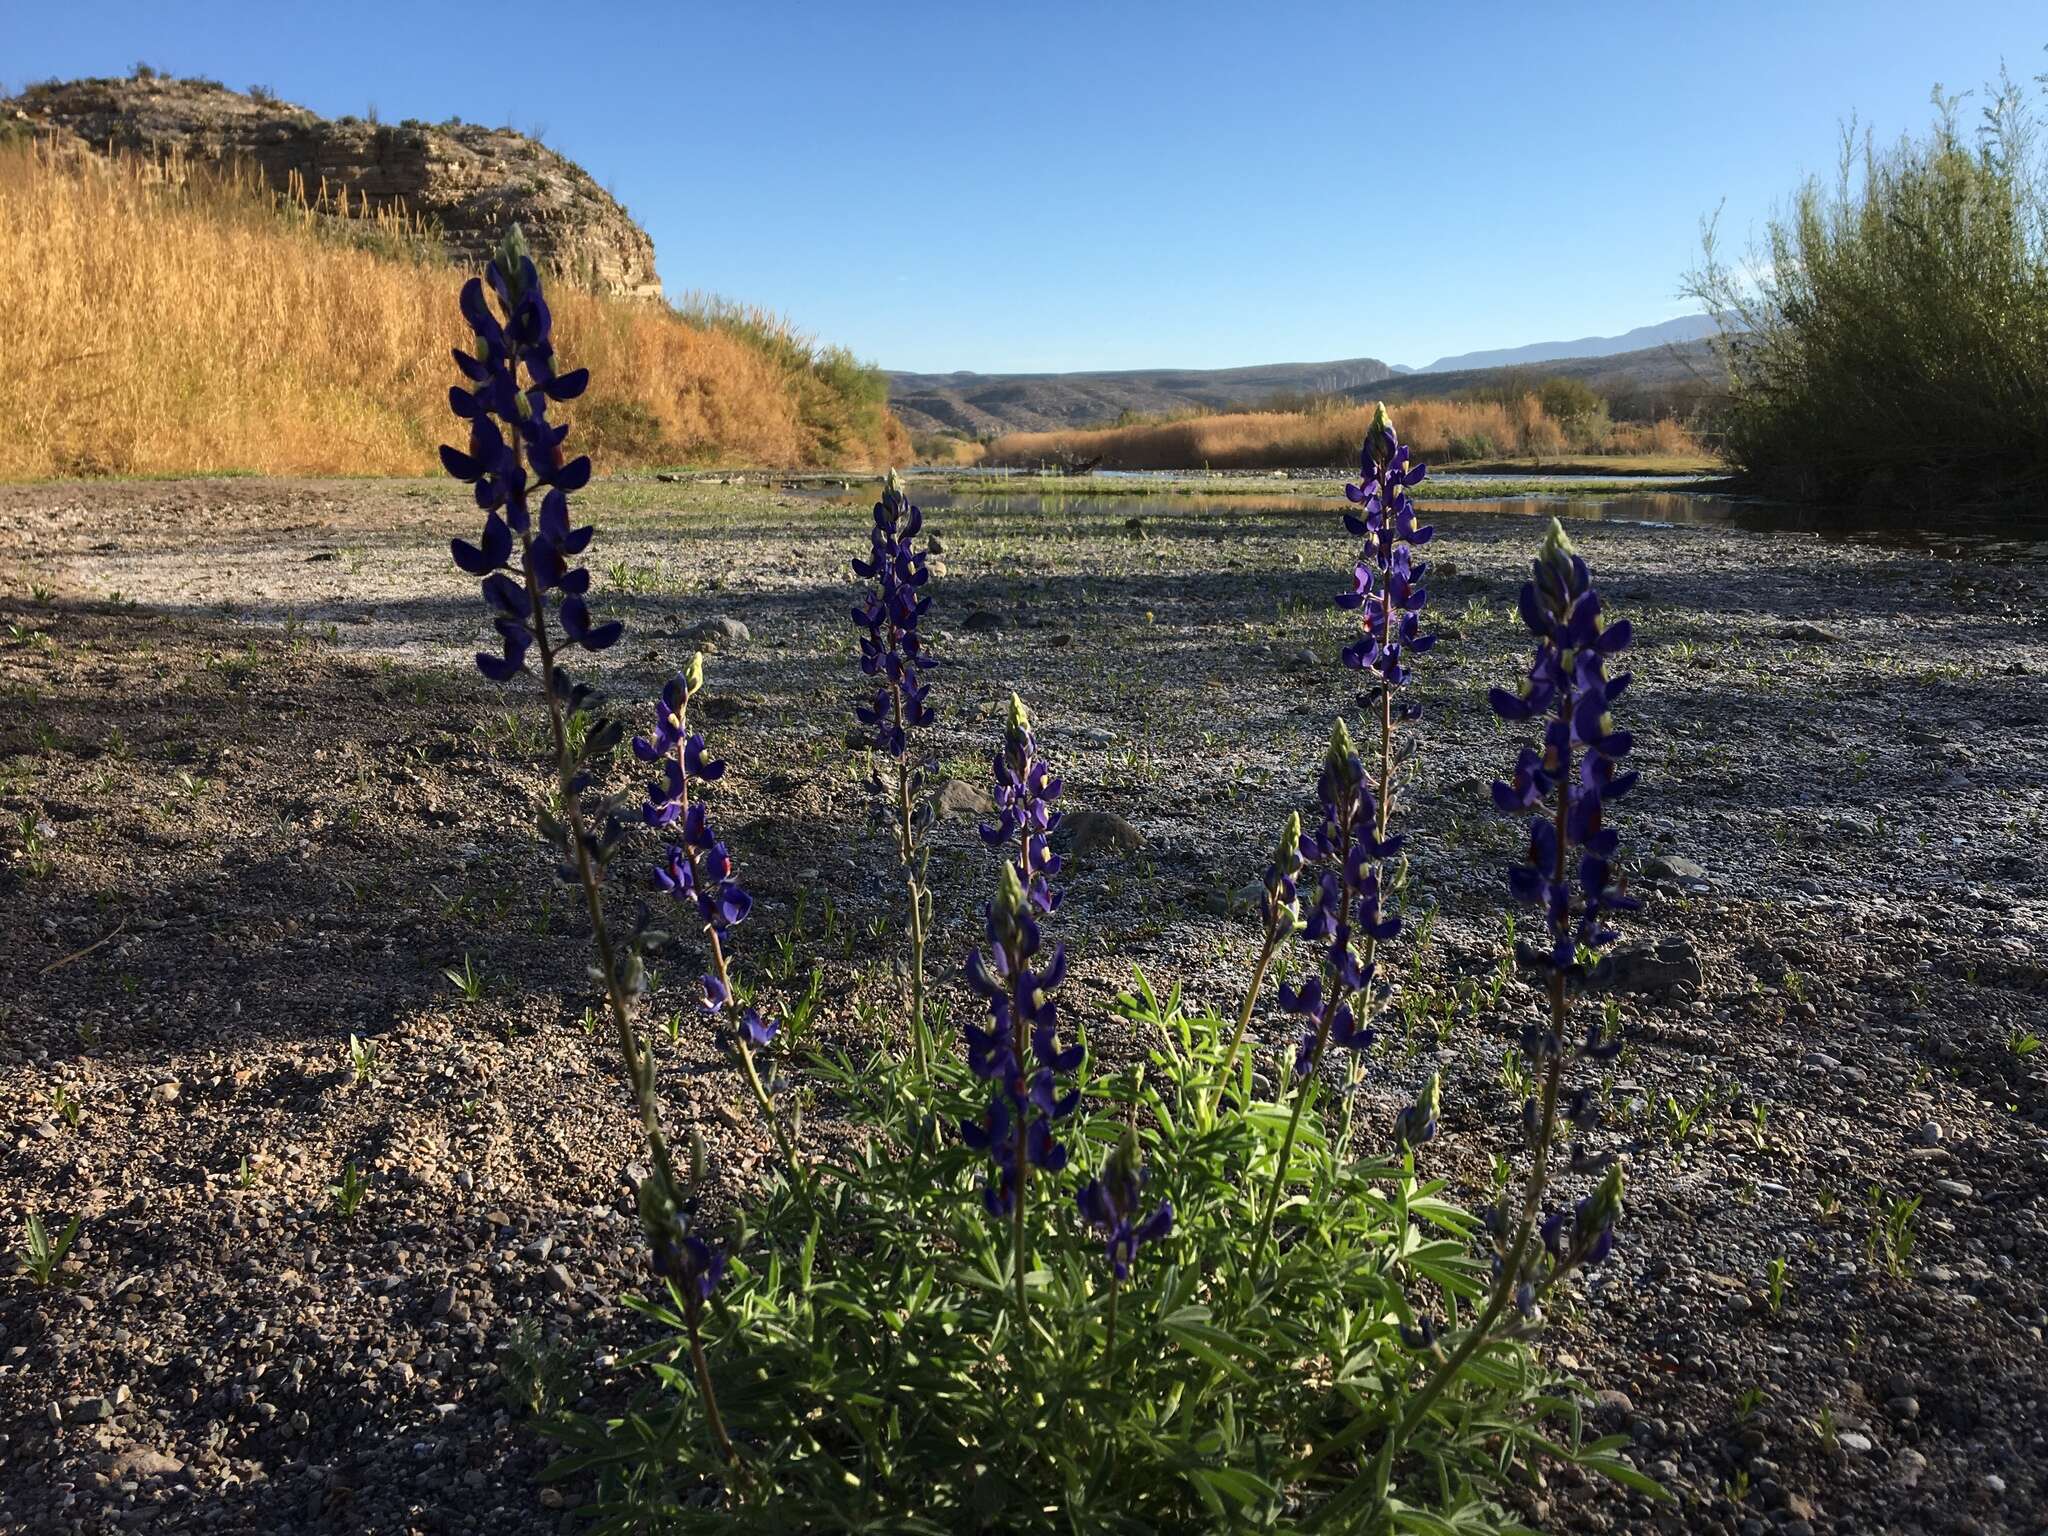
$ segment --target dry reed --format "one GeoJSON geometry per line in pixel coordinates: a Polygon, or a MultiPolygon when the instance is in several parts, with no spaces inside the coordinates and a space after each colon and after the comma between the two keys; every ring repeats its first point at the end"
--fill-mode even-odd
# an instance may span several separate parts
{"type": "MultiPolygon", "coordinates": [[[[320,197],[279,200],[247,180],[140,162],[62,156],[40,145],[0,145],[0,327],[14,353],[0,380],[0,477],[208,472],[409,474],[433,470],[435,445],[455,435],[445,396],[454,374],[447,349],[464,338],[451,271],[417,254],[420,230],[400,215],[346,223],[312,211],[320,197]]],[[[884,410],[833,399],[833,381],[789,347],[776,350],[719,325],[691,323],[664,306],[561,289],[551,296],[564,364],[591,367],[594,385],[575,413],[579,443],[611,467],[658,462],[872,465],[908,456],[908,436],[884,410]]]]}

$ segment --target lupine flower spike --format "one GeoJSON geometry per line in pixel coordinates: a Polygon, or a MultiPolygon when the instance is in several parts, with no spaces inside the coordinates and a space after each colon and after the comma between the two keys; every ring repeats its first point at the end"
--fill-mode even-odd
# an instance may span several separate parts
{"type": "Polygon", "coordinates": [[[1049,839],[1062,817],[1052,806],[1062,795],[1063,783],[1039,756],[1030,716],[1020,697],[1012,693],[1002,747],[992,758],[996,822],[979,825],[980,837],[992,848],[1015,842],[1015,867],[1032,910],[1048,916],[1059,906],[1059,895],[1049,881],[1063,867],[1061,858],[1049,850],[1049,839]]]}
{"type": "Polygon", "coordinates": [[[1139,1248],[1164,1237],[1172,1230],[1174,1211],[1170,1200],[1162,1199],[1146,1211],[1142,1196],[1149,1174],[1143,1164],[1135,1126],[1127,1125],[1121,1138],[1106,1160],[1101,1174],[1088,1182],[1077,1194],[1077,1206],[1084,1220],[1102,1236],[1111,1273],[1104,1357],[1113,1361],[1115,1350],[1118,1286],[1128,1278],[1139,1248]]]}
{"type": "Polygon", "coordinates": [[[910,1036],[921,1069],[927,1066],[923,975],[928,896],[925,853],[919,839],[929,813],[916,806],[922,778],[910,753],[910,731],[936,719],[925,674],[937,663],[925,649],[919,625],[932,600],[924,591],[930,577],[929,555],[915,543],[923,525],[922,510],[909,502],[897,472],[889,471],[882,498],[873,508],[869,558],[852,560],[854,574],[875,586],[852,611],[853,620],[864,632],[860,641],[860,670],[875,683],[871,698],[855,706],[854,714],[875,748],[893,763],[896,835],[907,886],[910,949],[910,1036]]]}
{"type": "Polygon", "coordinates": [[[998,892],[987,913],[988,951],[970,951],[964,973],[968,985],[989,1004],[989,1028],[965,1027],[969,1068],[991,1086],[983,1121],[962,1123],[965,1144],[988,1155],[994,1167],[984,1182],[984,1201],[991,1215],[1012,1220],[1016,1292],[1020,1316],[1025,1304],[1025,1212],[1031,1169],[1055,1173],[1067,1166],[1068,1150],[1056,1137],[1056,1126],[1079,1108],[1079,1089],[1061,1090],[1059,1078],[1081,1065],[1082,1047],[1060,1044],[1055,991],[1066,974],[1066,947],[1055,943],[1049,958],[1033,968],[1043,944],[1042,929],[1014,864],[1002,864],[998,892]]]}
{"type": "Polygon", "coordinates": [[[1400,849],[1402,838],[1381,839],[1376,803],[1346,725],[1337,721],[1318,781],[1320,812],[1317,828],[1300,838],[1301,876],[1313,900],[1304,925],[1304,937],[1321,946],[1320,966],[1298,989],[1283,982],[1278,996],[1283,1010],[1300,1020],[1293,1062],[1294,1102],[1250,1266],[1255,1272],[1283,1189],[1294,1143],[1326,1047],[1333,1044],[1357,1057],[1372,1046],[1376,1034],[1367,1022],[1375,995],[1376,945],[1400,932],[1399,916],[1381,916],[1379,862],[1400,849]]]}
{"type": "Polygon", "coordinates": [[[1526,855],[1508,874],[1511,893],[1543,910],[1548,946],[1535,957],[1549,972],[1550,1016],[1524,1032],[1523,1048],[1536,1070],[1540,1094],[1525,1103],[1522,1118],[1532,1158],[1519,1213],[1510,1224],[1503,1209],[1494,1212],[1495,1282],[1487,1304],[1471,1329],[1413,1397],[1381,1455],[1382,1466],[1423,1421],[1435,1400],[1485,1341],[1510,1303],[1528,1326],[1549,1290],[1580,1267],[1602,1262],[1612,1250],[1614,1227],[1622,1211],[1623,1181],[1619,1162],[1571,1147],[1568,1170],[1604,1175],[1592,1194],[1545,1217],[1542,1213],[1556,1158],[1554,1143],[1560,1118],[1586,1133],[1596,1124],[1595,1093],[1589,1088],[1563,1093],[1564,1071],[1572,1061],[1605,1062],[1619,1052],[1622,1041],[1604,1038],[1596,1021],[1578,1043],[1571,1040],[1570,1005],[1577,989],[1598,975],[1590,957],[1616,937],[1609,919],[1638,905],[1613,878],[1619,835],[1605,823],[1607,807],[1635,787],[1637,774],[1620,766],[1632,751],[1632,737],[1616,727],[1609,710],[1629,684],[1629,674],[1607,677],[1607,662],[1630,646],[1629,621],[1604,622],[1589,568],[1555,519],[1520,596],[1521,617],[1537,639],[1532,663],[1520,691],[1491,690],[1495,713],[1511,721],[1544,721],[1542,747],[1522,747],[1510,778],[1493,786],[1494,803],[1505,813],[1529,816],[1526,855]]]}
{"type": "MultiPolygon", "coordinates": [[[[1352,586],[1335,597],[1336,607],[1360,613],[1360,635],[1343,653],[1344,664],[1374,676],[1379,733],[1373,837],[1390,848],[1400,840],[1389,839],[1388,826],[1395,799],[1396,721],[1417,718],[1420,706],[1397,702],[1396,696],[1412,679],[1409,658],[1429,651],[1436,637],[1421,630],[1427,567],[1414,553],[1434,538],[1434,528],[1419,525],[1409,490],[1424,479],[1428,470],[1399,439],[1385,404],[1379,404],[1361,449],[1361,480],[1344,488],[1355,510],[1344,513],[1347,530],[1365,541],[1361,557],[1354,567],[1352,586]]],[[[1377,925],[1390,878],[1383,866],[1375,872],[1373,923],[1377,925]]],[[[1360,1057],[1353,1055],[1348,1072],[1354,1092],[1360,1075],[1360,1057]]],[[[1351,1099],[1346,1097],[1346,1135],[1348,1140],[1351,1099]]],[[[1368,957],[1377,944],[1368,941],[1368,957]]]]}
{"type": "MultiPolygon", "coordinates": [[[[450,408],[469,425],[465,448],[441,447],[443,466],[470,486],[485,519],[479,541],[452,540],[451,553],[459,569],[478,579],[501,647],[476,655],[477,668],[492,681],[510,681],[536,656],[556,754],[559,812],[540,816],[541,831],[560,856],[559,872],[581,888],[620,1052],[631,1084],[653,1171],[636,1185],[636,1199],[656,1272],[687,1298],[691,1321],[723,1272],[723,1253],[683,1227],[685,1200],[662,1125],[651,1054],[642,1049],[629,1016],[629,999],[646,990],[645,950],[658,940],[643,911],[617,946],[607,925],[600,892],[604,868],[619,849],[626,829],[625,804],[612,800],[596,808],[597,831],[582,798],[624,731],[615,719],[599,719],[576,740],[568,729],[572,715],[596,710],[596,690],[572,679],[558,658],[565,642],[595,653],[616,643],[623,626],[594,619],[589,608],[590,572],[572,562],[589,548],[593,529],[572,526],[568,497],[590,481],[590,459],[564,455],[567,426],[548,421],[548,406],[578,397],[588,384],[588,370],[556,371],[550,312],[524,236],[515,224],[498,246],[482,278],[464,282],[458,308],[475,337],[474,351],[452,353],[466,383],[450,388],[450,408]]],[[[722,1425],[700,1348],[694,1352],[708,1417],[727,1460],[737,1460],[722,1425]]]]}
{"type": "Polygon", "coordinates": [[[633,754],[644,762],[660,764],[660,776],[649,783],[641,816],[647,826],[668,831],[672,838],[652,872],[653,883],[677,901],[693,906],[705,940],[709,968],[701,975],[702,1009],[738,1057],[751,1092],[788,1165],[793,1184],[802,1187],[802,1172],[790,1134],[776,1113],[755,1052],[772,1044],[779,1026],[739,998],[730,972],[731,932],[752,912],[752,899],[737,878],[730,850],[714,833],[701,791],[724,777],[725,763],[709,757],[704,738],[690,727],[689,708],[704,686],[704,660],[700,651],[683,672],[670,679],[656,700],[654,731],[632,739],[633,754]]]}

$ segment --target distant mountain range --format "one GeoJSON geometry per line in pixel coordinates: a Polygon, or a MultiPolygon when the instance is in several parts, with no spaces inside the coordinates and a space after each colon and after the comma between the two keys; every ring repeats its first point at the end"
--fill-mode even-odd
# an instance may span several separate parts
{"type": "Polygon", "coordinates": [[[890,373],[890,406],[912,431],[956,431],[972,437],[1010,431],[1052,430],[1110,423],[1125,411],[1148,414],[1170,412],[1192,406],[1219,409],[1287,394],[1341,393],[1393,376],[1393,368],[1377,359],[1361,358],[1324,363],[1278,364],[1211,370],[1164,369],[1042,374],[890,373]]]}
{"type": "Polygon", "coordinates": [[[1704,391],[1711,360],[1705,340],[1715,329],[1710,318],[1699,315],[1635,329],[1616,337],[1596,337],[1440,358],[1425,369],[1414,370],[1367,357],[1317,363],[1287,363],[1212,370],[1158,369],[1036,374],[890,373],[890,406],[913,432],[953,431],[974,438],[1015,431],[1057,430],[1108,424],[1124,413],[1150,414],[1262,404],[1277,396],[1322,394],[1409,399],[1482,387],[1492,376],[1541,363],[1544,371],[1580,377],[1613,401],[1622,416],[1704,391]]]}
{"type": "Polygon", "coordinates": [[[1424,374],[1495,367],[1507,367],[1572,358],[1592,358],[1639,351],[1663,345],[1697,341],[1713,337],[1717,328],[1713,317],[1705,315],[1690,315],[1653,325],[1638,327],[1617,336],[1580,338],[1572,341],[1540,342],[1519,347],[1479,351],[1442,357],[1416,371],[1424,374]]]}

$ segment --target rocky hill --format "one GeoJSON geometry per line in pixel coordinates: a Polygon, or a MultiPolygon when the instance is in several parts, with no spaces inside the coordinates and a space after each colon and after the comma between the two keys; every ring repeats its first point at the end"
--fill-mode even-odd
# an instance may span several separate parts
{"type": "Polygon", "coordinates": [[[913,431],[953,431],[976,437],[1015,431],[1053,430],[1113,423],[1125,411],[1150,415],[1195,407],[1214,409],[1265,401],[1277,395],[1335,393],[1358,389],[1392,376],[1393,369],[1376,359],[1363,358],[1320,363],[1280,364],[1210,370],[1164,369],[1047,374],[918,374],[898,372],[890,374],[890,406],[913,431]]]}
{"type": "Polygon", "coordinates": [[[213,82],[140,74],[128,79],[94,79],[33,85],[0,106],[0,117],[54,142],[158,156],[179,155],[192,164],[247,165],[278,191],[288,190],[295,176],[309,193],[346,194],[352,209],[404,209],[430,223],[453,261],[479,265],[508,222],[519,220],[539,258],[563,278],[604,293],[659,297],[653,243],[620,204],[576,164],[524,134],[458,122],[385,124],[350,118],[331,120],[263,93],[243,94],[213,82]]]}

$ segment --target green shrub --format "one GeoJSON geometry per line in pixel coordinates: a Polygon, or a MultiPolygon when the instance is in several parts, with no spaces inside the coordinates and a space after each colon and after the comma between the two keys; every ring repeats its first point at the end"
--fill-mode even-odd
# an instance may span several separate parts
{"type": "Polygon", "coordinates": [[[798,1193],[779,1183],[735,1219],[726,1278],[705,1309],[703,1348],[723,1422],[748,1442],[737,1484],[702,1408],[682,1309],[670,1296],[633,1302],[663,1334],[632,1361],[652,1378],[628,1411],[606,1418],[561,1414],[548,1422],[567,1451],[553,1475],[595,1475],[597,1530],[1173,1531],[1343,1529],[1375,1513],[1393,1530],[1483,1532],[1505,1527],[1504,1494],[1536,1458],[1569,1460],[1653,1492],[1614,1452],[1621,1440],[1582,1438],[1578,1393],[1510,1335],[1488,1339],[1402,1440],[1402,1417],[1441,1358],[1421,1320],[1469,1325],[1489,1286],[1481,1223],[1406,1162],[1365,1154],[1387,1142],[1384,1126],[1352,1128],[1347,1112],[1304,1119],[1267,1263],[1245,1272],[1290,1111],[1261,1095],[1246,1052],[1223,1080],[1229,1024],[1152,993],[1142,978],[1118,1006],[1148,1049],[1149,1065],[1085,1082],[1086,1120],[1072,1137],[1075,1161],[1092,1169],[1134,1124],[1154,1199],[1173,1201],[1173,1231],[1142,1249],[1120,1287],[1067,1197],[1031,1202],[1030,1312],[1019,1315],[1011,1285],[1008,1221],[991,1222],[978,1193],[987,1159],[936,1128],[979,1114],[988,1089],[949,1053],[939,1053],[929,1081],[893,1055],[816,1062],[822,1088],[840,1098],[853,1132],[839,1165],[798,1193]]]}
{"type": "Polygon", "coordinates": [[[1806,182],[1750,262],[1754,282],[1719,258],[1711,234],[1691,291],[1726,320],[1720,347],[1731,374],[1732,400],[1724,423],[1727,455],[1740,469],[1771,490],[1813,499],[1931,499],[1937,490],[2009,497],[2048,483],[2048,170],[2039,151],[2041,115],[2020,89],[2004,79],[1994,87],[1974,137],[1957,124],[1958,99],[1936,95],[1937,119],[1928,135],[1884,149],[1849,141],[1834,183],[1806,182]]]}

